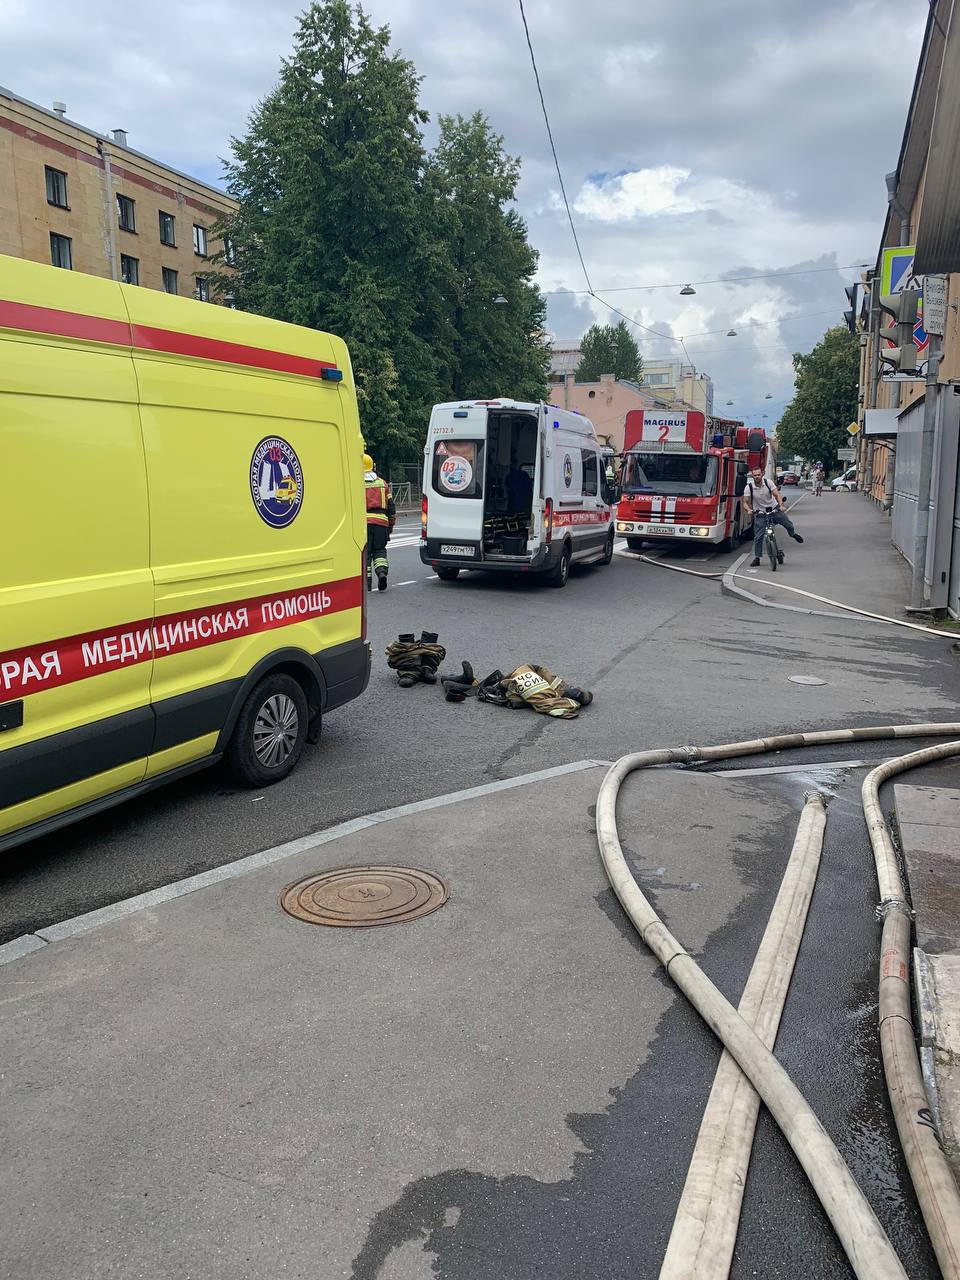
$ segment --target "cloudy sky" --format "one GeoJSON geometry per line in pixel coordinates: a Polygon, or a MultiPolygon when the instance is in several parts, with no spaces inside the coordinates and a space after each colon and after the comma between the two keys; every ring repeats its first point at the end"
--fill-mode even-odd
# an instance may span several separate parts
{"type": "MultiPolygon", "coordinates": [[[[594,290],[641,325],[683,340],[694,362],[716,380],[718,407],[733,399],[736,416],[775,418],[792,391],[791,351],[809,349],[844,308],[842,286],[857,274],[848,267],[875,258],[885,210],[884,174],[895,167],[927,11],[926,0],[612,0],[524,0],[567,192],[594,290]],[[678,286],[690,280],[697,285],[695,297],[681,298],[678,286]],[[735,277],[772,273],[773,278],[733,284],[735,277]]],[[[127,128],[132,146],[215,183],[231,136],[242,131],[249,108],[272,87],[302,6],[279,0],[166,0],[165,4],[101,0],[5,0],[0,9],[0,83],[45,106],[63,99],[71,118],[100,130],[127,128]]],[[[422,104],[432,114],[484,109],[524,167],[519,203],[540,256],[540,284],[549,294],[549,324],[557,338],[577,338],[593,320],[615,318],[599,303],[575,291],[586,289],[559,192],[516,0],[369,0],[368,10],[423,75],[422,104]]],[[[679,343],[636,329],[647,358],[682,355],[679,343]]]]}

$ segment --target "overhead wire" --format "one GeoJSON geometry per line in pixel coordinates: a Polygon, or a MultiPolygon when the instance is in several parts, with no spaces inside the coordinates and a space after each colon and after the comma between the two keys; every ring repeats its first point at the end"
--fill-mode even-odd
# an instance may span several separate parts
{"type": "MultiPolygon", "coordinates": [[[[783,278],[809,274],[863,269],[870,264],[863,263],[804,269],[792,271],[762,273],[724,278],[719,278],[697,281],[696,280],[666,284],[648,284],[610,287],[602,289],[603,293],[671,289],[677,289],[688,286],[695,287],[717,284],[739,284],[757,280],[783,278]]],[[[578,295],[589,294],[592,290],[576,290],[562,287],[560,288],[540,291],[546,296],[565,293],[578,295]]]]}
{"type": "Polygon", "coordinates": [[[572,234],[589,293],[593,296],[593,288],[584,259],[565,188],[554,141],[532,44],[523,4],[523,0],[518,0],[523,25],[545,123],[563,200],[572,234]]]}

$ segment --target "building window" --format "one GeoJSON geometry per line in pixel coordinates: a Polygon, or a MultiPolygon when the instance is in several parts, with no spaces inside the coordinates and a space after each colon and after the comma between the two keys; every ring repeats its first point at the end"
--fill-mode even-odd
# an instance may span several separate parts
{"type": "Polygon", "coordinates": [[[72,269],[72,242],[70,238],[54,233],[50,233],[51,259],[52,265],[66,269],[72,269]]]}
{"type": "Polygon", "coordinates": [[[122,231],[135,232],[136,228],[135,223],[135,201],[126,196],[118,194],[117,197],[119,226],[122,231]]]}
{"type": "Polygon", "coordinates": [[[196,254],[203,257],[207,257],[207,233],[206,228],[200,225],[194,224],[193,229],[193,245],[196,254]]]}
{"type": "Polygon", "coordinates": [[[199,275],[196,278],[196,286],[195,295],[198,300],[208,302],[210,298],[209,283],[206,277],[199,275]]]}
{"type": "Polygon", "coordinates": [[[160,242],[166,246],[175,247],[176,243],[175,234],[175,216],[160,210],[159,217],[160,242]]]}
{"type": "Polygon", "coordinates": [[[45,165],[46,198],[49,204],[65,209],[69,208],[67,200],[67,174],[45,165]]]}
{"type": "Polygon", "coordinates": [[[178,272],[174,269],[163,267],[162,272],[163,290],[169,294],[178,294],[178,272]]]}
{"type": "Polygon", "coordinates": [[[232,267],[236,265],[235,247],[233,242],[229,237],[224,237],[223,242],[223,248],[224,260],[226,264],[232,267]]]}
{"type": "Polygon", "coordinates": [[[139,262],[136,258],[121,254],[120,258],[121,274],[122,283],[135,285],[139,284],[139,262]]]}

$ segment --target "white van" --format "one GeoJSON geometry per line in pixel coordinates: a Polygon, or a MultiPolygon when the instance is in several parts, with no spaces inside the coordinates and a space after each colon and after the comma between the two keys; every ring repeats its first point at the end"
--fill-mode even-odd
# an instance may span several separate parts
{"type": "Polygon", "coordinates": [[[610,564],[613,553],[615,519],[614,494],[606,479],[604,463],[592,422],[580,415],[545,404],[499,400],[444,403],[433,407],[426,441],[423,480],[421,558],[444,581],[456,580],[461,569],[542,573],[553,586],[565,586],[572,563],[610,564]]]}

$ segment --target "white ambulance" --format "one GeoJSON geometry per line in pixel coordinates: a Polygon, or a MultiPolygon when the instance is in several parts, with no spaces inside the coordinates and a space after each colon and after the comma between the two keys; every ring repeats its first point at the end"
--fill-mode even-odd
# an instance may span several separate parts
{"type": "Polygon", "coordinates": [[[444,581],[454,581],[462,569],[540,573],[557,588],[566,585],[572,563],[610,564],[613,554],[615,518],[614,492],[607,482],[604,461],[593,425],[586,417],[545,404],[500,399],[444,403],[433,407],[426,441],[422,493],[421,559],[444,581]]]}

